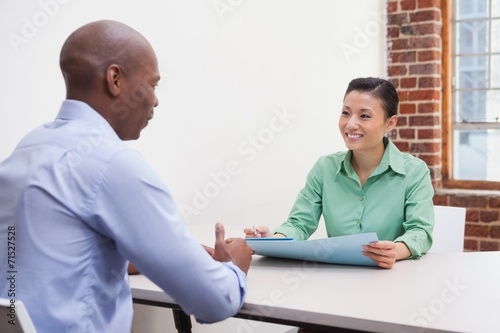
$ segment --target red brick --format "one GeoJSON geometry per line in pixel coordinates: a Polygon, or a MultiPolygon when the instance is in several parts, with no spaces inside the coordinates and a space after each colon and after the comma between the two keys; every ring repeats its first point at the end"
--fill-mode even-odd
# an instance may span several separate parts
{"type": "Polygon", "coordinates": [[[390,13],[395,12],[399,10],[398,7],[398,1],[389,1],[387,5],[387,12],[390,13]]]}
{"type": "Polygon", "coordinates": [[[441,65],[438,63],[426,63],[422,64],[409,65],[411,75],[415,75],[436,74],[441,74],[441,65]]]}
{"type": "Polygon", "coordinates": [[[427,101],[434,100],[439,100],[441,96],[441,94],[439,90],[432,89],[430,90],[424,90],[410,91],[409,94],[409,100],[414,101],[423,100],[427,101]]]}
{"type": "Polygon", "coordinates": [[[400,29],[399,27],[388,27],[387,30],[387,36],[390,38],[395,38],[399,37],[400,29]]]}
{"type": "Polygon", "coordinates": [[[442,56],[441,51],[435,50],[419,50],[417,56],[417,60],[420,62],[430,61],[433,60],[437,61],[441,61],[442,56]]]}
{"type": "Polygon", "coordinates": [[[440,21],[441,19],[441,15],[439,10],[431,9],[430,10],[426,10],[418,11],[414,13],[410,13],[410,22],[415,22],[434,21],[440,21]]]}
{"type": "Polygon", "coordinates": [[[419,77],[418,84],[419,88],[441,88],[441,78],[433,77],[421,77],[420,79],[419,77]]]}
{"type": "Polygon", "coordinates": [[[416,35],[416,30],[414,25],[403,25],[405,26],[401,26],[400,31],[401,35],[406,36],[412,36],[416,35]]]}
{"type": "Polygon", "coordinates": [[[405,78],[401,78],[401,88],[415,88],[417,83],[417,79],[414,77],[407,77],[405,78]]]}
{"type": "Polygon", "coordinates": [[[389,66],[388,69],[388,75],[391,76],[406,75],[408,71],[406,66],[404,65],[398,65],[396,66],[389,66]]]}
{"type": "Polygon", "coordinates": [[[492,208],[500,208],[500,197],[490,197],[489,200],[489,207],[492,208]]]}
{"type": "Polygon", "coordinates": [[[435,126],[440,124],[440,120],[438,116],[411,116],[409,119],[409,126],[435,126]]]}
{"type": "Polygon", "coordinates": [[[442,164],[441,163],[441,158],[440,156],[435,154],[433,155],[423,154],[419,154],[419,158],[423,160],[428,166],[433,166],[442,164]]]}
{"type": "MultiPolygon", "coordinates": [[[[428,166],[429,168],[431,179],[436,179],[440,174],[441,176],[441,167],[437,166],[428,166]]],[[[416,156],[416,157],[420,158],[420,154],[416,156]]]]}
{"type": "Polygon", "coordinates": [[[409,22],[409,18],[408,14],[404,13],[397,13],[395,14],[388,14],[387,23],[388,26],[390,26],[394,25],[399,27],[409,22]]]}
{"type": "Polygon", "coordinates": [[[409,144],[408,142],[398,141],[393,141],[393,142],[400,151],[404,152],[408,152],[409,150],[409,144]]]}
{"type": "Polygon", "coordinates": [[[487,205],[487,199],[486,197],[476,196],[451,196],[450,199],[450,205],[458,207],[468,207],[485,208],[487,205]]]}
{"type": "Polygon", "coordinates": [[[409,100],[409,91],[407,90],[400,89],[397,91],[399,100],[400,103],[404,103],[404,102],[409,100]]]}
{"type": "Polygon", "coordinates": [[[391,44],[390,48],[392,51],[401,50],[407,50],[409,47],[409,39],[407,38],[396,38],[390,40],[391,44]]]}
{"type": "Polygon", "coordinates": [[[482,240],[480,241],[479,250],[482,251],[498,251],[500,248],[500,242],[496,241],[488,241],[482,240]]]}
{"type": "Polygon", "coordinates": [[[415,139],[415,130],[413,129],[400,129],[399,132],[399,137],[402,139],[415,139]]]}
{"type": "Polygon", "coordinates": [[[480,225],[473,225],[467,224],[465,227],[465,235],[467,236],[480,237],[487,237],[489,234],[489,228],[488,226],[480,225]]]}
{"type": "Polygon", "coordinates": [[[400,127],[404,127],[407,126],[408,122],[408,117],[402,116],[398,116],[397,124],[396,126],[400,128],[400,127]]]}
{"type": "Polygon", "coordinates": [[[479,249],[479,241],[474,239],[465,239],[464,244],[464,250],[467,251],[478,251],[479,249]]]}
{"type": "Polygon", "coordinates": [[[415,10],[417,5],[416,4],[416,0],[403,0],[400,2],[401,6],[401,10],[415,10]]]}
{"type": "Polygon", "coordinates": [[[489,211],[485,210],[480,212],[480,221],[483,222],[490,222],[499,221],[499,215],[498,211],[489,211]]]}
{"type": "Polygon", "coordinates": [[[435,139],[440,138],[442,137],[442,133],[441,129],[419,129],[417,133],[417,137],[419,140],[426,139],[435,139]]]}
{"type": "Polygon", "coordinates": [[[419,103],[418,105],[417,112],[420,113],[439,113],[441,110],[441,104],[438,102],[431,102],[429,103],[419,103]]]}
{"type": "Polygon", "coordinates": [[[436,23],[432,22],[432,23],[415,24],[412,26],[413,28],[414,35],[420,36],[433,35],[440,35],[442,29],[442,25],[440,23],[436,23]]]}
{"type": "Polygon", "coordinates": [[[440,151],[441,147],[442,146],[438,143],[430,142],[420,142],[416,143],[412,143],[411,142],[409,151],[413,154],[416,153],[435,153],[440,151]]]}
{"type": "Polygon", "coordinates": [[[433,197],[433,201],[434,205],[437,205],[448,206],[448,196],[444,195],[437,195],[437,194],[433,197]]]}
{"type": "Polygon", "coordinates": [[[413,103],[401,103],[399,107],[399,110],[400,114],[416,114],[416,105],[413,103]]]}
{"type": "Polygon", "coordinates": [[[418,0],[418,7],[419,9],[424,8],[441,8],[441,0],[418,0]]]}
{"type": "Polygon", "coordinates": [[[402,52],[391,52],[390,56],[393,63],[407,63],[409,62],[414,63],[416,60],[416,51],[404,51],[402,52]]]}
{"type": "Polygon", "coordinates": [[[396,91],[399,87],[399,79],[397,78],[388,78],[388,81],[390,81],[396,89],[396,91]]]}
{"type": "Polygon", "coordinates": [[[409,38],[408,45],[410,49],[421,49],[436,48],[440,48],[441,46],[441,37],[439,36],[423,36],[421,37],[415,37],[409,38]]]}
{"type": "Polygon", "coordinates": [[[490,231],[490,237],[493,238],[500,239],[500,226],[491,226],[490,231]]]}
{"type": "Polygon", "coordinates": [[[476,210],[467,209],[466,212],[466,221],[471,222],[479,222],[479,212],[480,211],[476,210]]]}

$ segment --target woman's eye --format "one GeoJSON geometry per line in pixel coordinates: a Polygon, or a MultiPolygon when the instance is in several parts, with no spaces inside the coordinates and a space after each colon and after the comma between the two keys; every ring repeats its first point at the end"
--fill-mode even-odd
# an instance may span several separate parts
{"type": "Polygon", "coordinates": [[[348,112],[344,110],[343,109],[341,114],[344,115],[348,115],[348,112]]]}
{"type": "Polygon", "coordinates": [[[362,114],[364,115],[361,115],[361,118],[367,119],[372,118],[368,115],[366,114],[362,114]]]}

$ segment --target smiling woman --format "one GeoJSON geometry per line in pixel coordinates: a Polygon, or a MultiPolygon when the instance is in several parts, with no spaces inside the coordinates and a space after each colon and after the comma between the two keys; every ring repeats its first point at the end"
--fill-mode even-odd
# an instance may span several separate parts
{"type": "Polygon", "coordinates": [[[287,221],[271,233],[267,226],[256,227],[257,235],[252,228],[245,228],[246,237],[292,237],[296,239],[308,239],[318,227],[320,216],[324,216],[328,237],[369,232],[376,232],[381,241],[372,243],[359,249],[382,268],[391,268],[398,259],[415,258],[428,251],[432,243],[432,231],[434,223],[433,208],[433,190],[427,165],[422,161],[408,154],[401,153],[393,143],[384,136],[393,129],[397,121],[398,95],[393,85],[387,80],[369,77],[355,79],[350,82],[345,94],[338,125],[348,150],[321,157],[307,176],[306,184],[299,194],[287,221]]]}

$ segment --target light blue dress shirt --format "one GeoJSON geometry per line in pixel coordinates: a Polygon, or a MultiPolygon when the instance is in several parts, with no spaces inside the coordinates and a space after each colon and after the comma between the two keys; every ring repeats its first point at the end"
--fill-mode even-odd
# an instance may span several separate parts
{"type": "Polygon", "coordinates": [[[65,100],[56,120],[34,130],[21,141],[10,157],[0,163],[0,268],[0,297],[24,300],[38,332],[130,332],[132,318],[132,301],[127,272],[128,260],[172,297],[189,314],[193,314],[200,322],[212,322],[222,320],[236,313],[242,305],[246,289],[246,275],[232,263],[222,263],[214,261],[186,229],[170,194],[163,182],[142,156],[122,142],[104,119],[85,103],[72,100],[65,100]],[[7,240],[14,230],[15,237],[9,245],[15,245],[14,256],[8,257],[7,240]]]}

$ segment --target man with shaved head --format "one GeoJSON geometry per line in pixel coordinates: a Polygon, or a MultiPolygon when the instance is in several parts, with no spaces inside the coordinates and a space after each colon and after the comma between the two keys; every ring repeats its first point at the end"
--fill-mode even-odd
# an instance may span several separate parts
{"type": "Polygon", "coordinates": [[[201,246],[185,228],[171,195],[159,176],[138,153],[130,149],[123,141],[138,139],[141,131],[153,117],[154,109],[158,104],[154,89],[160,79],[156,56],[151,46],[141,34],[124,24],[113,21],[96,21],[83,26],[70,35],[62,47],[60,65],[67,88],[66,97],[55,120],[37,128],[25,136],[7,159],[0,163],[0,237],[3,245],[8,238],[15,247],[15,259],[4,250],[0,251],[1,271],[0,297],[24,301],[39,332],[130,332],[132,318],[132,299],[127,274],[127,265],[129,261],[172,297],[186,313],[194,315],[199,322],[218,322],[237,313],[242,305],[246,289],[246,276],[251,260],[251,250],[243,239],[224,239],[224,227],[218,223],[215,227],[216,240],[214,249],[201,246]],[[10,277],[15,283],[6,283],[10,277]],[[7,262],[13,265],[6,269],[7,262]]]}

